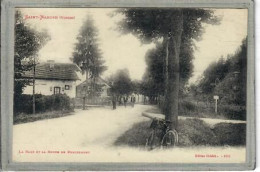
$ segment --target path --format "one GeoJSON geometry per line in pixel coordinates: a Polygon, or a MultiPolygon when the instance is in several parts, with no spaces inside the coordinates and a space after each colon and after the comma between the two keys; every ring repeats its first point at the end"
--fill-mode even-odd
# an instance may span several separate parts
{"type": "Polygon", "coordinates": [[[134,108],[130,107],[119,107],[115,110],[100,108],[85,110],[77,110],[74,115],[58,118],[16,125],[13,128],[13,157],[14,161],[33,162],[211,162],[213,163],[219,161],[224,162],[240,162],[244,161],[245,149],[244,147],[215,147],[177,148],[170,150],[161,150],[147,151],[136,148],[124,147],[116,147],[112,145],[115,140],[126,131],[132,127],[134,123],[140,122],[149,119],[140,115],[142,112],[152,107],[151,106],[137,105],[134,108]],[[206,155],[211,154],[215,154],[219,155],[219,158],[195,158],[195,154],[201,154],[206,155]],[[220,155],[228,154],[233,158],[223,159],[220,155]]]}
{"type": "MultiPolygon", "coordinates": [[[[244,123],[245,125],[246,121],[240,120],[232,120],[222,119],[210,118],[206,118],[190,117],[182,116],[178,116],[178,119],[184,119],[182,120],[189,119],[198,119],[202,120],[206,123],[211,127],[212,127],[217,124],[220,123],[230,123],[234,124],[239,123],[244,123]]],[[[166,117],[162,114],[155,113],[143,112],[142,115],[149,118],[154,118],[163,119],[166,117]]]]}

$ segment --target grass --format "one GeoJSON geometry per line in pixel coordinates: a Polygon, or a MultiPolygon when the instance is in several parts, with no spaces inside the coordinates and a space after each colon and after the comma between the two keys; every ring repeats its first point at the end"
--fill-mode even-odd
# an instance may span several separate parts
{"type": "Polygon", "coordinates": [[[215,134],[219,140],[220,144],[223,145],[237,145],[238,143],[241,145],[245,145],[246,143],[246,124],[234,124],[222,123],[218,123],[220,124],[216,124],[213,130],[215,134]]]}
{"type": "Polygon", "coordinates": [[[49,111],[51,112],[38,113],[34,115],[32,114],[28,114],[22,113],[14,116],[13,122],[15,124],[13,125],[18,124],[31,122],[47,119],[49,119],[62,117],[70,115],[72,115],[71,111],[49,111]]]}
{"type": "MultiPolygon", "coordinates": [[[[230,114],[228,115],[223,114],[223,112],[219,112],[217,115],[214,111],[214,108],[206,107],[203,104],[203,107],[200,103],[197,107],[193,102],[191,105],[189,101],[187,104],[183,103],[179,104],[179,116],[192,117],[203,118],[222,119],[232,119],[241,120],[245,120],[245,119],[238,115],[234,115],[230,114]]],[[[156,113],[163,114],[162,110],[156,105],[154,106],[152,106],[152,108],[147,110],[146,112],[152,113],[156,113]]]]}
{"type": "MultiPolygon", "coordinates": [[[[213,129],[203,121],[198,119],[188,119],[184,120],[179,120],[178,132],[179,134],[179,140],[178,147],[197,146],[219,146],[228,145],[237,146],[241,146],[245,145],[246,141],[246,124],[234,124],[220,123],[216,125],[213,129]]],[[[151,129],[149,128],[151,121],[145,121],[147,122],[136,123],[131,129],[127,131],[115,141],[114,145],[123,146],[141,147],[145,146],[146,139],[151,131],[151,129]]]]}

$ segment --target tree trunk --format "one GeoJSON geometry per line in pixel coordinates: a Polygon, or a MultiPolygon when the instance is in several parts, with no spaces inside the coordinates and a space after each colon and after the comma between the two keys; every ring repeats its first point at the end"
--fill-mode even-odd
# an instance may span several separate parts
{"type": "MultiPolygon", "coordinates": [[[[169,53],[168,49],[169,45],[169,40],[168,33],[164,38],[164,40],[166,43],[165,42],[166,46],[166,54],[164,62],[164,74],[165,80],[164,85],[165,83],[164,88],[164,95],[165,103],[163,107],[163,113],[167,115],[167,109],[166,104],[167,100],[165,99],[169,98],[165,95],[167,95],[168,87],[168,57],[169,53]]],[[[166,118],[167,120],[167,117],[166,118]]]]}
{"type": "Polygon", "coordinates": [[[183,28],[183,15],[182,10],[178,10],[172,15],[171,30],[169,34],[168,51],[168,66],[166,66],[168,79],[166,82],[167,82],[166,93],[166,110],[165,108],[166,120],[167,120],[171,122],[170,128],[173,129],[177,130],[178,124],[178,111],[179,89],[179,56],[180,52],[181,40],[183,28]]]}
{"type": "Polygon", "coordinates": [[[87,107],[85,103],[86,103],[87,96],[88,92],[87,94],[88,90],[88,78],[89,80],[88,75],[88,70],[86,70],[86,80],[85,85],[86,83],[85,89],[85,93],[83,99],[83,109],[84,111],[87,107]]]}

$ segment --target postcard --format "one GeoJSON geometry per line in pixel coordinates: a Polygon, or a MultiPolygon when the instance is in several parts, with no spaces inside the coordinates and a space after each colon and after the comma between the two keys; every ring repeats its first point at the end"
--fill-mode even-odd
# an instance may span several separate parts
{"type": "MultiPolygon", "coordinates": [[[[13,163],[22,164],[53,163],[86,164],[90,163],[127,164],[160,164],[159,167],[175,163],[180,168],[186,164],[200,165],[209,164],[213,167],[221,166],[226,167],[231,164],[237,166],[250,163],[254,169],[252,148],[254,144],[249,133],[253,125],[254,113],[248,97],[252,72],[252,61],[254,57],[248,52],[253,48],[249,25],[250,8],[218,7],[135,7],[43,7],[20,7],[14,7],[13,73],[13,98],[10,155],[13,163]]],[[[143,170],[150,170],[143,165],[143,170]]],[[[123,170],[131,170],[126,166],[123,170]]]]}

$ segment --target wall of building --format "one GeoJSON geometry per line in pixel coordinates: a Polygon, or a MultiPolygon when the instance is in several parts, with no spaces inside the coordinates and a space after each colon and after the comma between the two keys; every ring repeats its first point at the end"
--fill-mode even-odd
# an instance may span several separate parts
{"type": "MultiPolygon", "coordinates": [[[[60,93],[62,94],[66,94],[71,98],[75,98],[76,96],[76,81],[71,81],[53,80],[48,80],[36,79],[35,82],[35,93],[38,94],[46,95],[50,95],[54,94],[54,87],[60,87],[60,93]],[[65,89],[65,85],[67,85],[69,86],[69,90],[65,89]]],[[[24,89],[23,94],[32,94],[33,92],[33,87],[31,84],[30,86],[26,86],[24,89]]]]}
{"type": "MultiPolygon", "coordinates": [[[[81,84],[77,84],[76,93],[76,97],[84,97],[85,91],[86,88],[83,87],[85,86],[81,84]]],[[[104,85],[102,88],[102,90],[100,94],[100,98],[107,98],[109,96],[108,93],[108,89],[111,88],[107,85],[104,85]]]]}
{"type": "Polygon", "coordinates": [[[102,87],[103,92],[102,90],[100,97],[101,97],[103,98],[108,97],[108,90],[110,87],[106,85],[102,87]]]}

